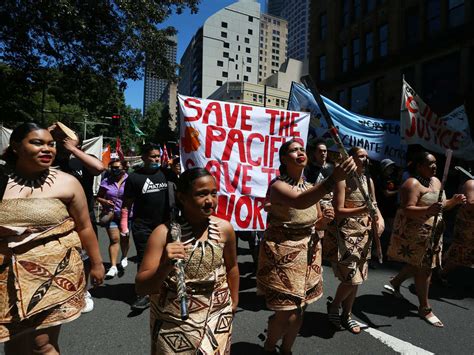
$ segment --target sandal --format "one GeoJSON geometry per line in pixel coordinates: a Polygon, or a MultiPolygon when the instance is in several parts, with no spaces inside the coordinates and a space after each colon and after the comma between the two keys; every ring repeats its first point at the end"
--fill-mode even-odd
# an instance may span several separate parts
{"type": "Polygon", "coordinates": [[[424,308],[420,308],[418,312],[419,316],[424,320],[431,325],[438,328],[442,328],[444,327],[443,323],[439,320],[439,318],[432,313],[432,309],[428,307],[424,308]]]}
{"type": "Polygon", "coordinates": [[[331,324],[338,330],[340,330],[342,329],[341,324],[341,320],[339,312],[339,308],[337,312],[331,312],[330,309],[333,301],[332,297],[329,297],[328,296],[326,306],[327,304],[327,309],[328,319],[331,324]]]}
{"type": "Polygon", "coordinates": [[[351,314],[350,313],[346,316],[341,317],[341,322],[342,326],[353,334],[357,334],[361,333],[361,328],[358,322],[354,320],[351,318],[351,314]],[[359,328],[358,332],[354,329],[359,328]]]}
{"type": "Polygon", "coordinates": [[[399,288],[397,289],[390,284],[385,284],[383,287],[388,293],[398,299],[404,299],[404,297],[400,292],[399,288]]]}

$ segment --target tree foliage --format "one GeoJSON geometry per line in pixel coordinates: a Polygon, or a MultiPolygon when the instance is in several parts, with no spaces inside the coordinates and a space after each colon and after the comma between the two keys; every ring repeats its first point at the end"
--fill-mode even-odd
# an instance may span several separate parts
{"type": "Polygon", "coordinates": [[[171,140],[176,140],[176,132],[173,132],[170,127],[169,122],[171,118],[169,111],[169,107],[163,103],[159,101],[153,103],[147,108],[143,123],[143,132],[146,134],[145,139],[150,142],[159,143],[165,143],[171,140]]]}

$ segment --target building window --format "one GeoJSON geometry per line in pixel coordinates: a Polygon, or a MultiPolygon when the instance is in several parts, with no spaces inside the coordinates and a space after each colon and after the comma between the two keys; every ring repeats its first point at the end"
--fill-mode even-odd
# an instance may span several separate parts
{"type": "Polygon", "coordinates": [[[374,37],[372,32],[368,32],[370,33],[366,33],[365,38],[365,59],[367,63],[368,63],[372,62],[373,58],[373,37],[374,37]]]}
{"type": "Polygon", "coordinates": [[[224,48],[229,48],[230,46],[228,42],[224,42],[223,45],[224,48]]]}
{"type": "Polygon", "coordinates": [[[256,102],[257,100],[257,94],[253,94],[252,97],[253,97],[253,101],[256,102]]]}
{"type": "Polygon", "coordinates": [[[226,28],[228,28],[228,23],[224,22],[221,22],[221,27],[226,28]]]}
{"type": "Polygon", "coordinates": [[[456,27],[462,25],[464,22],[465,4],[464,6],[465,1],[463,0],[449,0],[448,3],[448,21],[449,27],[456,27]]]}
{"type": "Polygon", "coordinates": [[[359,67],[360,63],[360,40],[357,38],[352,40],[352,59],[353,67],[355,68],[359,67]]]}
{"type": "Polygon", "coordinates": [[[249,73],[251,72],[251,67],[246,67],[246,72],[250,72],[249,73]]]}
{"type": "Polygon", "coordinates": [[[343,106],[345,106],[347,102],[346,90],[343,89],[343,90],[338,91],[338,103],[343,106]]]}
{"type": "Polygon", "coordinates": [[[244,75],[246,76],[243,77],[245,82],[248,82],[249,78],[248,80],[248,76],[244,75]]]}
{"type": "Polygon", "coordinates": [[[325,40],[326,39],[327,31],[327,15],[328,14],[324,13],[322,14],[321,14],[319,19],[320,21],[320,38],[321,40],[325,40]]]}
{"type": "Polygon", "coordinates": [[[239,80],[240,80],[240,76],[241,75],[237,74],[236,79],[239,80]]]}
{"type": "Polygon", "coordinates": [[[275,101],[276,106],[280,106],[280,99],[276,98],[275,101]]]}
{"type": "Polygon", "coordinates": [[[281,106],[284,107],[285,107],[285,100],[281,100],[281,106]]]}
{"type": "Polygon", "coordinates": [[[226,77],[227,79],[228,76],[228,72],[222,72],[222,77],[226,77]]]}
{"type": "Polygon", "coordinates": [[[345,45],[342,49],[342,70],[343,72],[347,72],[348,68],[349,58],[348,51],[348,47],[346,46],[345,45]]]}
{"type": "Polygon", "coordinates": [[[361,0],[353,0],[353,9],[354,19],[359,19],[361,17],[362,11],[361,4],[361,0]]]}
{"type": "Polygon", "coordinates": [[[216,86],[222,86],[223,82],[219,80],[216,81],[216,86]]]}
{"type": "Polygon", "coordinates": [[[250,44],[250,42],[249,38],[245,37],[244,40],[244,42],[248,44],[249,42],[250,44]]]}
{"type": "Polygon", "coordinates": [[[251,53],[251,49],[248,47],[246,47],[246,53],[251,53]]]}
{"type": "Polygon", "coordinates": [[[413,7],[406,10],[405,15],[405,42],[409,47],[417,43],[419,39],[419,30],[420,24],[418,7],[413,7]]]}
{"type": "Polygon", "coordinates": [[[366,0],[366,8],[367,12],[370,12],[374,10],[375,9],[376,1],[377,0],[366,0]]]}
{"type": "Polygon", "coordinates": [[[221,33],[221,37],[226,38],[227,38],[227,33],[222,31],[221,33]]]}
{"type": "Polygon", "coordinates": [[[441,6],[439,0],[428,0],[427,3],[427,31],[429,35],[436,33],[440,30],[440,10],[441,6]]]}
{"type": "Polygon", "coordinates": [[[236,38],[237,41],[239,41],[239,35],[237,35],[236,38]]]}
{"type": "Polygon", "coordinates": [[[368,110],[370,93],[370,83],[365,83],[351,88],[351,95],[350,110],[356,113],[361,113],[366,114],[368,110]]]}
{"type": "Polygon", "coordinates": [[[262,103],[263,103],[263,96],[262,95],[258,95],[258,101],[262,103]]]}
{"type": "Polygon", "coordinates": [[[319,58],[319,80],[323,81],[327,78],[325,78],[326,64],[326,57],[325,55],[321,55],[319,58]]]}
{"type": "Polygon", "coordinates": [[[218,60],[217,62],[217,66],[219,67],[223,67],[223,61],[218,60]]]}
{"type": "Polygon", "coordinates": [[[249,16],[248,19],[249,22],[253,22],[253,17],[251,16],[249,16]]]}
{"type": "Polygon", "coordinates": [[[349,25],[350,21],[350,9],[349,0],[343,0],[342,15],[342,21],[343,27],[345,27],[349,25]]]}
{"type": "Polygon", "coordinates": [[[248,29],[248,33],[249,35],[253,35],[253,30],[252,29],[248,29]]]}
{"type": "Polygon", "coordinates": [[[252,63],[252,58],[251,57],[247,57],[246,59],[247,63],[252,63]]]}
{"type": "Polygon", "coordinates": [[[225,58],[229,58],[229,53],[227,52],[223,52],[223,57],[225,58]]]}
{"type": "Polygon", "coordinates": [[[382,58],[383,57],[388,55],[388,25],[386,24],[379,27],[379,54],[382,58]]]}

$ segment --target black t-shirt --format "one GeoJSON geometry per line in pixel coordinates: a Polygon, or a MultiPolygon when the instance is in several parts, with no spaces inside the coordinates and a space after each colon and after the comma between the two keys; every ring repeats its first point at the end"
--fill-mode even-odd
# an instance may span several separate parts
{"type": "Polygon", "coordinates": [[[159,169],[154,173],[145,173],[143,167],[129,175],[125,183],[124,198],[132,198],[134,201],[134,224],[143,225],[153,229],[169,219],[168,179],[163,170],[159,169]]]}

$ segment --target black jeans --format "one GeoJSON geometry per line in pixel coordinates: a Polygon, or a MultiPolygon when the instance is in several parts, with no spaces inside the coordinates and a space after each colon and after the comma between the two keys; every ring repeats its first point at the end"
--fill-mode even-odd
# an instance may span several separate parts
{"type": "Polygon", "coordinates": [[[132,235],[137,253],[137,270],[139,269],[142,261],[146,247],[148,239],[155,227],[156,226],[150,226],[142,224],[132,222],[132,235]]]}

